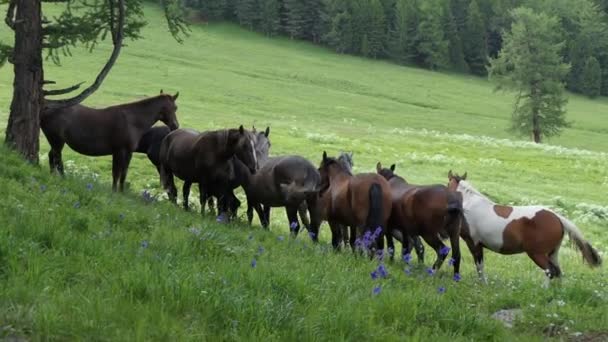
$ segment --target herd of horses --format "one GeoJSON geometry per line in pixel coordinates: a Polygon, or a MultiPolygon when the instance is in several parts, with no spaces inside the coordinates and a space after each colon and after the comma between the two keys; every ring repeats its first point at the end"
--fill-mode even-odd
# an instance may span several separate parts
{"type": "Polygon", "coordinates": [[[229,220],[235,217],[241,204],[233,190],[242,186],[247,198],[247,219],[251,226],[255,210],[263,227],[269,227],[271,207],[285,207],[290,232],[296,237],[303,223],[313,241],[318,242],[320,224],[326,220],[331,230],[331,243],[335,250],[347,245],[355,251],[366,251],[370,257],[383,253],[385,240],[390,260],[394,260],[394,238],[401,242],[403,256],[408,259],[413,248],[420,263],[424,262],[424,248],[421,238],[436,252],[436,259],[432,268],[438,270],[450,252],[444,241],[449,239],[455,277],[460,273],[460,237],[464,240],[472,254],[480,278],[485,281],[483,270],[483,248],[502,254],[526,253],[546,274],[548,279],[561,277],[558,254],[564,235],[568,234],[589,265],[598,266],[602,263],[599,255],[574,224],[561,215],[544,206],[502,206],[493,202],[474,188],[466,179],[467,174],[460,176],[449,171],[447,185],[413,185],[396,174],[394,164],[385,169],[379,161],[375,172],[353,174],[353,154],[343,152],[336,159],[323,152],[319,166],[299,155],[270,156],[269,128],[259,132],[254,128],[249,130],[243,127],[201,132],[191,129],[180,129],[176,115],[178,94],[162,94],[135,102],[101,109],[90,108],[82,105],[45,112],[41,116],[41,127],[51,147],[48,155],[51,172],[57,171],[63,176],[62,148],[66,144],[79,153],[90,156],[112,155],[112,189],[122,191],[133,152],[145,153],[156,168],[161,182],[171,201],[177,203],[176,177],[183,181],[183,207],[188,210],[190,188],[194,182],[199,186],[201,212],[205,214],[205,203],[213,213],[213,199],[217,199],[217,212],[229,220]],[[154,126],[159,120],[166,125],[154,126]]]}

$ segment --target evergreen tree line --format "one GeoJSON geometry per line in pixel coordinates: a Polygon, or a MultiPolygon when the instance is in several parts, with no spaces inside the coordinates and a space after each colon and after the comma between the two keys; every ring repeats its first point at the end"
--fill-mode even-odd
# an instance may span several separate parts
{"type": "Polygon", "coordinates": [[[488,57],[496,58],[502,48],[504,32],[509,30],[513,19],[510,14],[512,9],[523,6],[557,19],[560,24],[559,34],[564,43],[560,54],[571,67],[565,81],[567,89],[593,97],[608,94],[608,1],[602,0],[182,0],[183,5],[198,12],[205,21],[230,20],[250,29],[262,32],[268,36],[285,35],[294,39],[307,40],[330,47],[337,52],[375,58],[390,59],[401,64],[414,65],[430,69],[452,70],[482,76],[487,76],[488,57]]]}

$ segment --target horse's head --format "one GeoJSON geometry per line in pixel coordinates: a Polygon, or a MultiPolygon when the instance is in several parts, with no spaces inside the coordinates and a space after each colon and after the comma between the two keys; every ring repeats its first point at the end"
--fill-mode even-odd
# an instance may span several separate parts
{"type": "Polygon", "coordinates": [[[447,184],[448,189],[452,191],[456,191],[460,182],[461,181],[466,180],[467,176],[467,172],[465,172],[461,177],[457,174],[452,173],[452,170],[449,170],[448,175],[448,186],[447,184]]]}
{"type": "Polygon", "coordinates": [[[250,171],[254,174],[258,168],[257,156],[254,150],[255,138],[253,133],[244,129],[242,125],[237,129],[232,129],[228,131],[229,136],[228,136],[230,147],[236,157],[245,164],[250,171]]]}
{"type": "Polygon", "coordinates": [[[352,169],[354,165],[353,158],[353,152],[341,152],[337,159],[346,168],[352,173],[352,169]]]}
{"type": "Polygon", "coordinates": [[[257,160],[259,166],[263,165],[269,157],[269,150],[271,146],[270,142],[269,137],[270,128],[268,126],[265,131],[261,132],[256,131],[255,127],[253,127],[252,131],[255,137],[255,142],[254,149],[256,154],[257,160]]]}
{"type": "Polygon", "coordinates": [[[176,101],[179,95],[179,91],[174,95],[166,94],[165,95],[161,89],[160,97],[163,101],[159,112],[160,115],[159,120],[168,126],[172,131],[180,127],[176,115],[177,108],[176,101]]]}
{"type": "Polygon", "coordinates": [[[329,187],[330,183],[330,178],[337,174],[344,173],[342,174],[352,175],[350,171],[346,167],[343,163],[339,162],[336,158],[328,157],[326,152],[324,150],[322,160],[320,166],[318,170],[321,178],[321,192],[323,192],[329,187]]]}
{"type": "Polygon", "coordinates": [[[377,169],[377,173],[383,177],[387,180],[389,180],[394,177],[395,177],[394,170],[395,172],[395,164],[393,164],[389,167],[391,168],[383,168],[381,163],[379,162],[378,162],[376,167],[377,169]]]}

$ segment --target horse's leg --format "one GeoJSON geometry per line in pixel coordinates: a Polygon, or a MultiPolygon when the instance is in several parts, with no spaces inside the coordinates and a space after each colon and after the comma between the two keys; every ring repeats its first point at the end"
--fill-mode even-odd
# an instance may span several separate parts
{"type": "Polygon", "coordinates": [[[113,153],[112,157],[112,191],[115,192],[117,191],[117,186],[120,176],[121,167],[122,161],[122,156],[120,151],[113,153]]]}
{"type": "MultiPolygon", "coordinates": [[[[213,196],[209,196],[208,201],[207,199],[207,204],[211,213],[213,212],[215,208],[214,207],[214,201],[213,196]]],[[[218,205],[218,215],[219,213],[219,204],[218,205]]],[[[219,200],[217,201],[219,202],[219,200]]]]}
{"type": "Polygon", "coordinates": [[[342,240],[344,247],[345,247],[350,245],[349,230],[348,232],[349,226],[343,225],[341,225],[340,230],[341,228],[342,240]]]}
{"type": "Polygon", "coordinates": [[[340,245],[341,239],[341,234],[342,230],[341,229],[341,225],[333,221],[328,221],[332,234],[332,245],[334,249],[334,250],[338,250],[340,245]]]}
{"type": "Polygon", "coordinates": [[[132,152],[125,150],[122,154],[122,159],[120,175],[119,184],[119,188],[120,192],[124,192],[124,185],[128,171],[128,170],[132,156],[132,152]]]}
{"type": "Polygon", "coordinates": [[[549,255],[551,266],[553,267],[554,277],[556,278],[560,278],[561,276],[561,269],[559,265],[559,255],[560,245],[558,245],[549,255]]]}
{"type": "Polygon", "coordinates": [[[351,249],[352,249],[354,253],[356,249],[355,243],[356,245],[357,233],[356,228],[355,226],[351,226],[349,227],[348,227],[350,231],[349,232],[349,242],[351,249]]]}
{"type": "Polygon", "coordinates": [[[50,171],[52,174],[55,169],[62,176],[64,176],[64,172],[62,158],[62,150],[64,146],[65,142],[60,138],[53,136],[48,135],[44,135],[47,136],[47,140],[51,147],[51,150],[48,152],[50,171]]]}
{"type": "Polygon", "coordinates": [[[423,239],[434,249],[437,255],[437,258],[432,268],[435,270],[439,269],[444,261],[447,255],[442,255],[440,252],[445,246],[437,234],[432,234],[426,233],[428,234],[423,235],[423,239]]]}
{"type": "Polygon", "coordinates": [[[269,225],[270,221],[270,217],[271,207],[269,206],[262,206],[262,209],[263,211],[266,224],[269,225]]]}
{"type": "Polygon", "coordinates": [[[251,227],[254,214],[253,216],[253,206],[249,203],[251,203],[248,199],[247,201],[247,216],[249,227],[250,225],[251,227]]]}
{"type": "Polygon", "coordinates": [[[424,262],[424,246],[421,240],[420,236],[417,235],[412,238],[413,237],[408,237],[412,243],[414,247],[417,257],[419,264],[423,264],[424,262]]]}
{"type": "Polygon", "coordinates": [[[201,215],[205,215],[205,204],[210,196],[206,190],[206,186],[205,188],[204,183],[201,179],[198,184],[199,184],[199,200],[201,207],[201,215]]]}
{"type": "Polygon", "coordinates": [[[263,209],[261,204],[257,203],[253,206],[253,207],[257,213],[261,224],[263,228],[268,229],[269,227],[269,222],[267,221],[266,220],[264,212],[264,209],[263,209]]]}
{"type": "Polygon", "coordinates": [[[451,255],[453,260],[454,274],[455,276],[460,273],[460,265],[461,259],[460,246],[459,242],[460,242],[460,229],[450,229],[450,242],[452,250],[451,251],[451,255]]]}
{"type": "Polygon", "coordinates": [[[289,224],[290,233],[292,234],[294,238],[296,237],[299,232],[300,228],[300,224],[298,218],[298,214],[299,204],[298,206],[294,205],[287,205],[286,208],[286,212],[289,224]]]}
{"type": "Polygon", "coordinates": [[[543,270],[547,278],[546,279],[543,287],[547,288],[549,285],[549,281],[555,277],[556,277],[557,273],[561,272],[558,267],[557,270],[551,262],[549,256],[543,253],[533,253],[527,252],[528,256],[543,270]]]}
{"type": "Polygon", "coordinates": [[[483,246],[479,243],[476,244],[471,238],[467,236],[463,236],[463,238],[467,244],[468,247],[474,259],[474,260],[479,278],[483,283],[487,284],[487,280],[484,273],[483,252],[483,246]]]}
{"type": "Polygon", "coordinates": [[[307,197],[306,201],[306,205],[310,216],[310,223],[309,234],[313,242],[318,242],[320,225],[321,223],[321,215],[320,210],[318,206],[317,199],[317,195],[315,194],[307,197]]]}
{"type": "Polygon", "coordinates": [[[183,191],[183,205],[185,210],[188,211],[189,211],[189,196],[191,188],[192,182],[190,181],[184,181],[183,186],[182,193],[183,191]]]}
{"type": "Polygon", "coordinates": [[[311,224],[307,214],[308,209],[307,204],[304,200],[298,207],[298,211],[300,219],[305,228],[309,231],[311,230],[311,224]]]}
{"type": "Polygon", "coordinates": [[[394,244],[394,240],[392,235],[388,229],[386,233],[385,233],[387,245],[387,249],[389,256],[390,261],[394,261],[395,249],[394,244]]]}

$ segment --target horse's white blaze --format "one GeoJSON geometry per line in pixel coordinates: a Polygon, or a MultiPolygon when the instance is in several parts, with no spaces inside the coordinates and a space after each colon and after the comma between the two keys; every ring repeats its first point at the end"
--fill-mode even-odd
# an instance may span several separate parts
{"type": "Polygon", "coordinates": [[[257,160],[257,156],[255,152],[255,149],[253,140],[249,139],[251,140],[249,140],[253,156],[256,167],[257,167],[258,163],[257,160]]]}
{"type": "Polygon", "coordinates": [[[508,217],[504,218],[496,214],[494,207],[495,203],[480,193],[464,180],[459,182],[457,190],[462,193],[464,214],[468,223],[471,237],[475,243],[481,242],[488,248],[498,253],[503,245],[503,233],[509,223],[516,219],[525,217],[530,218],[534,217],[537,212],[541,210],[553,211],[545,207],[539,206],[514,206],[512,211],[508,217]]]}

